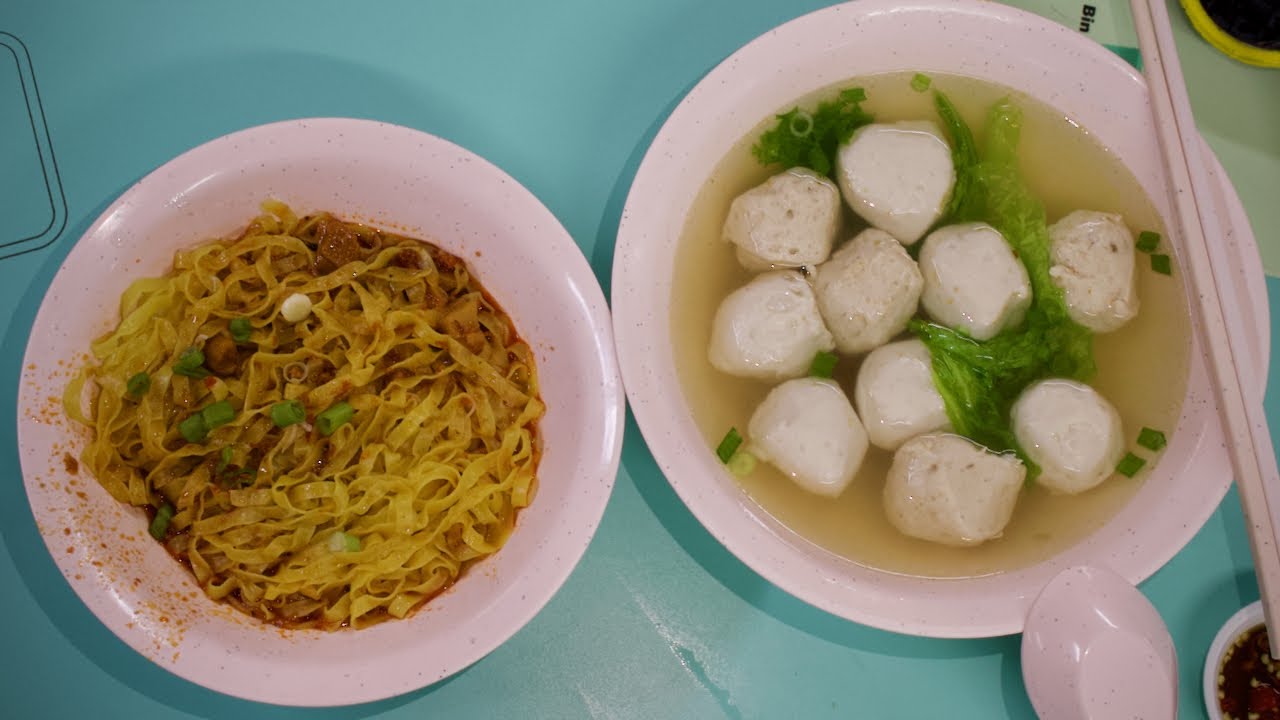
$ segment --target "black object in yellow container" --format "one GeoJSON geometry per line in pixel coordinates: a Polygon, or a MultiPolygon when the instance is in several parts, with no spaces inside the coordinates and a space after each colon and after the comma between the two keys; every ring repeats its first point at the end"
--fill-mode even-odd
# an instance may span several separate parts
{"type": "Polygon", "coordinates": [[[1211,45],[1234,59],[1250,64],[1267,67],[1280,67],[1280,0],[1180,0],[1193,26],[1211,45]]]}

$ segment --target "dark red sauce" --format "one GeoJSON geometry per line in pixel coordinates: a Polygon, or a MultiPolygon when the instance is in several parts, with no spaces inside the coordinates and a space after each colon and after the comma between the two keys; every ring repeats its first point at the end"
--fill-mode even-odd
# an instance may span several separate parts
{"type": "Polygon", "coordinates": [[[1280,720],[1280,661],[1271,657],[1268,635],[1265,625],[1258,625],[1238,636],[1226,650],[1220,666],[1217,686],[1219,706],[1227,720],[1243,720],[1247,718],[1259,720],[1280,720]]]}

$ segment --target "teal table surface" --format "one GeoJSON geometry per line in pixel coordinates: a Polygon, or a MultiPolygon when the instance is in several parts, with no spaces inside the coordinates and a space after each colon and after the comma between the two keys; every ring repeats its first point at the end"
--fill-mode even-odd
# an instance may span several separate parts
{"type": "MultiPolygon", "coordinates": [[[[954,642],[902,636],[843,621],[794,599],[741,564],[704,530],[669,488],[630,418],[616,488],[592,546],[566,584],[538,616],[501,648],[452,679],[402,696],[362,706],[308,710],[249,703],[204,689],[151,664],[116,638],[81,604],[55,567],[36,530],[23,488],[16,441],[16,394],[22,356],[35,312],[60,261],[96,216],[123,190],[174,155],[225,133],[270,121],[307,116],[361,116],[405,125],[443,136],[493,161],[529,188],[566,225],[608,292],[615,233],[627,191],[646,147],[676,102],[709,69],[755,35],[823,4],[809,0],[604,1],[336,2],[117,3],[7,0],[0,11],[0,69],[0,243],[0,301],[0,614],[6,624],[0,649],[0,717],[9,718],[646,718],[1034,718],[1020,675],[1019,636],[954,642]]],[[[1174,2],[1170,6],[1199,126],[1239,190],[1271,273],[1280,273],[1280,72],[1249,68],[1219,55],[1193,33],[1174,2]]],[[[1222,620],[1258,595],[1238,499],[1233,491],[1190,544],[1142,587],[1167,622],[1179,652],[1182,718],[1204,717],[1199,682],[1204,653],[1222,620]]],[[[1265,399],[1272,426],[1280,429],[1280,394],[1265,399]]],[[[1275,338],[1280,283],[1268,278],[1275,338]]]]}

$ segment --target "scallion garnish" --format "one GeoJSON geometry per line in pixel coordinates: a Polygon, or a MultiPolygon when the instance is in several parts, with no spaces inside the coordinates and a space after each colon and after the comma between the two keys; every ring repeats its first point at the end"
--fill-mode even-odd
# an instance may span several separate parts
{"type": "Polygon", "coordinates": [[[207,429],[211,430],[215,428],[226,424],[234,420],[235,415],[235,411],[229,400],[223,400],[211,404],[202,409],[200,413],[207,429]]]}
{"type": "Polygon", "coordinates": [[[362,546],[360,539],[356,536],[349,533],[338,531],[332,534],[329,539],[327,544],[328,548],[331,552],[356,552],[360,550],[362,546]]]}
{"type": "Polygon", "coordinates": [[[791,118],[789,125],[792,134],[799,138],[805,137],[813,131],[814,125],[812,116],[802,110],[791,118]]]}
{"type": "Polygon", "coordinates": [[[147,393],[151,384],[151,379],[148,373],[144,372],[140,372],[129,378],[127,382],[127,393],[132,397],[137,398],[147,393]]]}
{"type": "Polygon", "coordinates": [[[735,452],[727,463],[727,467],[732,474],[740,478],[749,475],[754,471],[757,464],[757,458],[751,453],[744,450],[740,450],[735,452]]]}
{"type": "Polygon", "coordinates": [[[813,358],[809,372],[810,377],[825,378],[831,378],[838,360],[838,356],[835,353],[826,351],[820,351],[813,358]]]}
{"type": "Polygon", "coordinates": [[[183,351],[178,360],[173,367],[173,373],[198,379],[206,378],[210,373],[203,365],[205,358],[201,350],[193,346],[183,351]]]}
{"type": "Polygon", "coordinates": [[[270,410],[271,418],[276,427],[283,428],[305,421],[305,407],[296,399],[273,404],[270,410]]]}
{"type": "Polygon", "coordinates": [[[834,170],[834,154],[838,146],[848,140],[857,129],[874,121],[873,116],[861,108],[861,104],[867,100],[864,88],[850,88],[841,91],[835,98],[822,102],[811,112],[796,107],[777,116],[775,126],[763,133],[752,148],[752,153],[761,164],[768,165],[778,164],[785,168],[803,166],[823,175],[830,175],[834,170]]]}
{"type": "Polygon", "coordinates": [[[316,419],[316,425],[322,436],[328,436],[350,421],[354,414],[354,409],[348,402],[340,401],[319,414],[316,419]]]}
{"type": "Polygon", "coordinates": [[[1161,234],[1151,231],[1141,231],[1135,244],[1136,249],[1145,253],[1152,253],[1158,248],[1161,238],[1161,234]]]}
{"type": "Polygon", "coordinates": [[[1164,448],[1167,444],[1167,439],[1163,432],[1146,427],[1143,427],[1140,431],[1137,440],[1138,445],[1149,450],[1158,451],[1164,448]]]}
{"type": "Polygon", "coordinates": [[[238,317],[229,321],[228,328],[233,339],[238,343],[244,343],[248,341],[252,330],[252,326],[249,320],[243,317],[238,317]]]}
{"type": "Polygon", "coordinates": [[[920,73],[916,73],[911,80],[910,83],[911,88],[917,92],[924,92],[930,88],[931,84],[931,78],[928,76],[920,73]]]}
{"type": "Polygon", "coordinates": [[[167,533],[168,528],[174,514],[174,507],[168,503],[163,503],[157,510],[156,514],[149,526],[149,534],[158,541],[163,541],[167,533]]]}
{"type": "Polygon", "coordinates": [[[215,475],[221,475],[226,469],[230,463],[232,458],[233,452],[230,446],[226,446],[221,449],[219,461],[215,470],[215,475]]]}
{"type": "Polygon", "coordinates": [[[727,464],[732,458],[743,442],[743,437],[736,428],[731,427],[716,449],[716,454],[722,462],[727,464]]]}
{"type": "Polygon", "coordinates": [[[1116,471],[1121,474],[1131,478],[1146,464],[1146,460],[1129,451],[1120,461],[1116,467],[1116,471]]]}
{"type": "Polygon", "coordinates": [[[1150,257],[1152,270],[1158,273],[1168,275],[1172,275],[1171,257],[1166,254],[1152,254],[1150,257]]]}
{"type": "Polygon", "coordinates": [[[191,443],[197,443],[202,442],[207,438],[208,432],[208,428],[202,415],[197,412],[179,423],[179,430],[185,440],[191,443]]]}
{"type": "Polygon", "coordinates": [[[210,430],[230,422],[235,418],[235,410],[229,401],[223,400],[208,405],[179,423],[179,431],[188,442],[194,443],[203,442],[207,437],[210,430]]]}

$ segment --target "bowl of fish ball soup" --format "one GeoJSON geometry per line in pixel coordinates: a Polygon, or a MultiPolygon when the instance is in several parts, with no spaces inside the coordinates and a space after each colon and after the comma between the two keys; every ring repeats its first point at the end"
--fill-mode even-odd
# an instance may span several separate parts
{"type": "MultiPolygon", "coordinates": [[[[808,603],[850,620],[898,632],[937,637],[984,637],[1020,632],[1027,608],[1051,577],[1074,564],[1106,565],[1136,584],[1167,562],[1207,520],[1230,485],[1230,470],[1188,299],[1164,175],[1141,74],[1099,44],[1047,20],[991,2],[865,1],[829,7],[786,23],[742,47],[699,82],[670,115],[639,167],[620,223],[612,293],[615,330],[628,397],[646,442],[676,493],[711,534],[760,575],[808,603]]],[[[1227,258],[1241,281],[1229,291],[1254,342],[1241,361],[1247,385],[1263,390],[1269,338],[1261,264],[1237,197],[1208,152],[1230,245],[1227,258]]]]}

